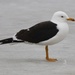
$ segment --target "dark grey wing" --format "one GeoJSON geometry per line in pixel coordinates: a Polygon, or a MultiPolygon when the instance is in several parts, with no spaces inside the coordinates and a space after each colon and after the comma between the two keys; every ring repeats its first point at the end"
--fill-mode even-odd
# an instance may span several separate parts
{"type": "Polygon", "coordinates": [[[33,43],[37,43],[48,40],[49,39],[56,35],[58,31],[57,26],[58,25],[50,21],[44,21],[46,22],[42,22],[37,24],[33,26],[27,30],[28,29],[24,29],[20,31],[16,34],[16,38],[21,40],[33,43]]]}

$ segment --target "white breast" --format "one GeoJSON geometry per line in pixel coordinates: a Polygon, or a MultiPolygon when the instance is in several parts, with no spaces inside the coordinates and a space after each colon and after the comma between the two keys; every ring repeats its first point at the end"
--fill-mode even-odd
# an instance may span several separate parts
{"type": "Polygon", "coordinates": [[[57,27],[59,30],[57,34],[53,37],[48,40],[38,43],[41,45],[52,45],[57,43],[63,40],[67,35],[69,31],[69,28],[67,23],[58,23],[57,27]]]}

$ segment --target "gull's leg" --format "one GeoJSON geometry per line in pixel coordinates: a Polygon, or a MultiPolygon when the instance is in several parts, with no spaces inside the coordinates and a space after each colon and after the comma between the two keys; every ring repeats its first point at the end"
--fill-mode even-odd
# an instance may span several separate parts
{"type": "Polygon", "coordinates": [[[46,60],[52,62],[58,61],[56,60],[58,59],[50,58],[49,57],[48,50],[48,46],[45,46],[46,54],[46,60]]]}

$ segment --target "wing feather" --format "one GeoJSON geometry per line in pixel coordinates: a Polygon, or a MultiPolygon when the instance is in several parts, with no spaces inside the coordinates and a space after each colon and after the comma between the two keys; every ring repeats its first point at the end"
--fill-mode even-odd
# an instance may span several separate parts
{"type": "Polygon", "coordinates": [[[33,43],[39,43],[39,42],[47,40],[51,38],[56,35],[59,30],[57,28],[57,24],[54,23],[50,21],[44,21],[46,22],[42,22],[37,24],[33,26],[28,29],[23,29],[16,34],[16,38],[21,40],[33,43]]]}

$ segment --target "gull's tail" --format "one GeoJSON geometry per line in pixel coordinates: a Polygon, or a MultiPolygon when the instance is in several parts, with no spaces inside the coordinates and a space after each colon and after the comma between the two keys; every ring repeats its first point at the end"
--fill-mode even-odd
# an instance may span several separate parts
{"type": "Polygon", "coordinates": [[[22,41],[13,40],[13,38],[8,38],[6,39],[0,40],[0,45],[4,44],[15,43],[20,42],[24,42],[22,41]]]}

